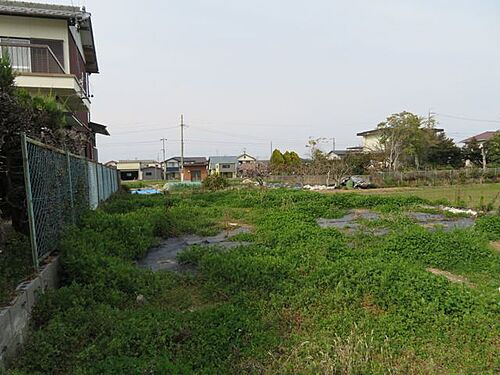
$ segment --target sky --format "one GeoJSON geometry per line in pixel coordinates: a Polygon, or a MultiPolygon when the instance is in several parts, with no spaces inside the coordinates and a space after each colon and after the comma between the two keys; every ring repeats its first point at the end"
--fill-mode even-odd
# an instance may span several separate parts
{"type": "MultiPolygon", "coordinates": [[[[309,138],[335,138],[336,150],[359,145],[362,141],[355,133],[373,128],[391,114],[405,110],[425,116],[431,111],[450,137],[458,141],[482,131],[500,129],[500,1],[496,0],[236,0],[119,0],[78,0],[68,1],[54,0],[50,3],[85,5],[92,14],[100,74],[91,76],[92,102],[91,120],[108,126],[111,137],[97,136],[100,162],[123,159],[160,159],[162,155],[162,138],[166,138],[167,157],[180,155],[180,114],[185,118],[185,156],[235,155],[245,151],[260,158],[269,158],[271,147],[307,154],[306,144],[309,138]]],[[[324,149],[332,149],[332,140],[325,140],[324,149]]]]}

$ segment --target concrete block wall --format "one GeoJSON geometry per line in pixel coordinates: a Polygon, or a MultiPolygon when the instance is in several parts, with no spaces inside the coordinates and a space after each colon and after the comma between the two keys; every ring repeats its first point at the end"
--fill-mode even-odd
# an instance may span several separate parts
{"type": "Polygon", "coordinates": [[[17,289],[17,294],[11,305],[0,310],[0,371],[6,369],[9,363],[15,356],[22,345],[26,342],[28,334],[32,310],[38,300],[45,290],[50,289],[56,289],[59,285],[59,269],[60,265],[59,258],[57,257],[42,268],[39,274],[35,279],[22,283],[17,289]]]}

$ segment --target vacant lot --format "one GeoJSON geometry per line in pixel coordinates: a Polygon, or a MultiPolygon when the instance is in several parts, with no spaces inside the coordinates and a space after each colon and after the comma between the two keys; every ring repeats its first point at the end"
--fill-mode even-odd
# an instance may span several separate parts
{"type": "Polygon", "coordinates": [[[487,205],[491,203],[496,208],[500,207],[500,183],[486,183],[484,184],[470,184],[464,185],[442,186],[423,187],[413,188],[388,188],[374,189],[359,191],[363,194],[385,195],[408,196],[414,196],[433,201],[438,201],[445,200],[450,204],[456,206],[462,206],[472,208],[479,208],[483,205],[487,205]]]}
{"type": "Polygon", "coordinates": [[[499,370],[498,319],[498,288],[500,284],[500,255],[489,243],[500,238],[500,216],[480,218],[473,227],[446,231],[419,221],[426,214],[434,219],[439,212],[419,206],[428,202],[413,196],[398,197],[349,194],[324,194],[294,191],[233,190],[213,193],[180,192],[169,197],[120,195],[86,217],[79,228],[68,232],[61,245],[66,286],[45,296],[35,313],[32,337],[12,374],[233,374],[411,374],[468,373],[495,374],[499,370]],[[196,238],[177,257],[177,262],[186,265],[186,272],[152,271],[141,269],[137,263],[164,237],[196,238]],[[238,225],[249,229],[227,240],[241,243],[232,248],[206,244],[200,237],[230,232],[238,225]],[[341,223],[347,215],[355,221],[353,226],[323,227],[328,223],[341,223]]]}

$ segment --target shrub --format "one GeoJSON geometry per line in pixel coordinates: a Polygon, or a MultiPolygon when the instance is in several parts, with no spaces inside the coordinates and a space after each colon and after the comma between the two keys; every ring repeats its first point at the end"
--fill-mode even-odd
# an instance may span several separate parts
{"type": "Polygon", "coordinates": [[[489,239],[494,240],[500,240],[500,214],[495,215],[490,215],[484,216],[477,220],[475,226],[478,230],[486,235],[489,239]]]}
{"type": "Polygon", "coordinates": [[[221,190],[226,188],[229,186],[229,182],[226,179],[219,175],[212,175],[208,177],[203,181],[202,185],[205,189],[213,191],[221,190]]]}

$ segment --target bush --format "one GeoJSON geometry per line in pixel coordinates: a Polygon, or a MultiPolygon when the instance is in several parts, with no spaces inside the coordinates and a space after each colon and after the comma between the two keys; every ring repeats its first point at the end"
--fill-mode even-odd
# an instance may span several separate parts
{"type": "Polygon", "coordinates": [[[224,178],[222,176],[216,175],[210,175],[212,176],[208,176],[203,182],[202,185],[205,189],[213,191],[221,190],[226,188],[229,186],[229,182],[224,178]]]}
{"type": "Polygon", "coordinates": [[[490,215],[481,217],[476,223],[475,227],[481,232],[485,234],[489,239],[494,240],[500,240],[500,214],[495,215],[490,215]]]}

